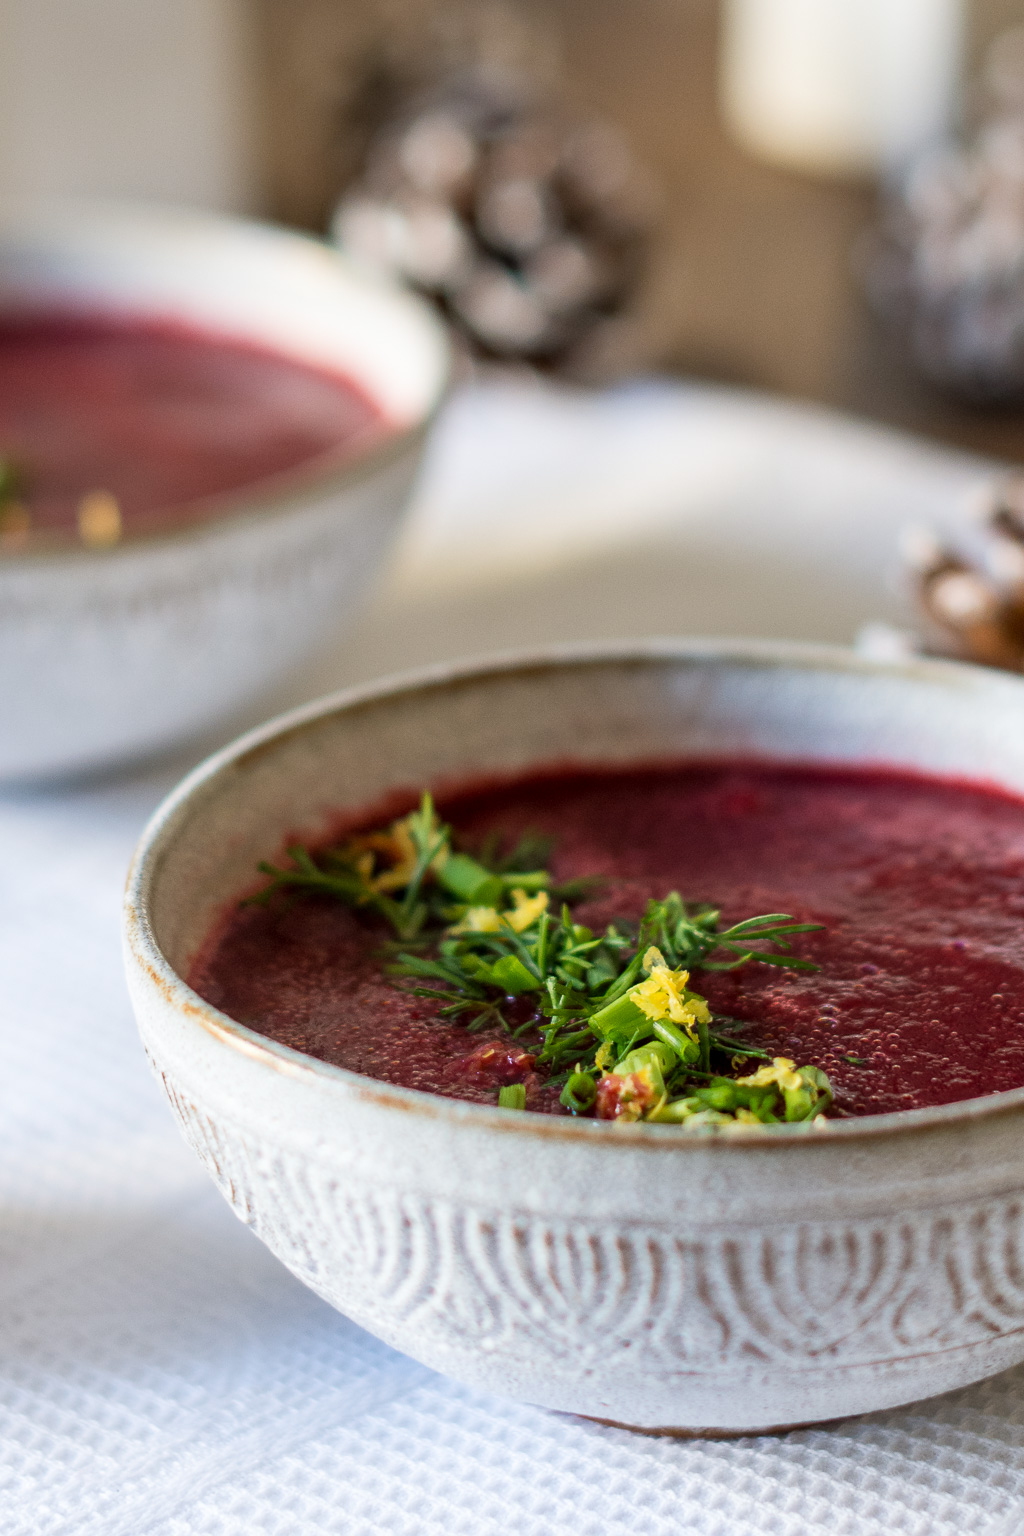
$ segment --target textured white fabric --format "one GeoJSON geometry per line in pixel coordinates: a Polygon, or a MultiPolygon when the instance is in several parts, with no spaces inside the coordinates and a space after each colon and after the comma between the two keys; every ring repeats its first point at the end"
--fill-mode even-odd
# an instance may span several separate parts
{"type": "MultiPolygon", "coordinates": [[[[178,1138],[141,1055],[122,982],[118,928],[121,885],[130,849],[150,808],[187,765],[186,759],[153,771],[90,785],[5,794],[0,805],[0,1536],[507,1536],[599,1536],[628,1530],[634,1536],[890,1536],[1013,1536],[1024,1529],[1024,1368],[944,1399],[832,1428],[730,1442],[647,1438],[480,1396],[447,1382],[375,1342],[311,1295],[236,1221],[178,1138]]],[[[441,443],[423,506],[444,508],[446,484],[466,487],[465,431],[474,428],[474,460],[500,459],[506,423],[537,403],[498,396],[460,404],[441,443]],[[480,422],[489,415],[492,454],[480,454],[480,422]]],[[[364,622],[363,637],[334,661],[342,673],[410,581],[407,565],[364,622]]],[[[610,402],[565,402],[583,436],[587,409],[603,440],[619,418],[610,402]]],[[[428,567],[436,603],[450,602],[438,577],[440,531],[428,567]]],[[[933,457],[915,452],[921,475],[944,487],[933,457]]],[[[685,415],[700,398],[677,394],[676,409],[685,415]]],[[[748,429],[751,406],[741,402],[735,428],[748,429]]],[[[422,508],[416,538],[435,537],[422,508]]],[[[828,465],[819,437],[814,462],[828,465]]]]}

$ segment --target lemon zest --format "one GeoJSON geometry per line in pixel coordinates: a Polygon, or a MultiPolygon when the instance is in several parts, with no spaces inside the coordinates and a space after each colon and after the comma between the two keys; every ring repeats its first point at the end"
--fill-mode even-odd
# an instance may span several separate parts
{"type": "Polygon", "coordinates": [[[655,1021],[666,1019],[683,1026],[692,1039],[696,1023],[710,1024],[711,1016],[705,1000],[697,995],[686,991],[689,975],[688,971],[671,969],[665,963],[662,953],[654,946],[649,946],[643,958],[643,966],[649,973],[647,979],[630,989],[628,995],[632,1002],[649,1018],[655,1021]]]}
{"type": "Polygon", "coordinates": [[[771,1065],[764,1065],[751,1075],[735,1079],[737,1083],[744,1086],[759,1087],[775,1085],[785,1090],[796,1090],[804,1086],[803,1079],[795,1068],[795,1064],[792,1060],[781,1057],[775,1057],[771,1065]]]}
{"type": "Polygon", "coordinates": [[[609,1064],[614,1062],[616,1054],[615,1048],[611,1040],[605,1040],[599,1047],[595,1056],[595,1067],[602,1072],[608,1072],[609,1064]]]}
{"type": "MultiPolygon", "coordinates": [[[[406,817],[397,820],[386,830],[357,836],[348,841],[347,850],[357,871],[363,876],[370,891],[379,894],[407,887],[415,876],[419,857],[411,826],[420,814],[415,812],[406,817]],[[374,856],[379,856],[388,865],[374,876],[373,871],[374,856]]],[[[446,842],[442,844],[428,866],[437,875],[448,859],[450,851],[446,842]]],[[[437,820],[435,815],[433,824],[436,830],[437,820]]]]}
{"type": "Polygon", "coordinates": [[[376,844],[376,850],[395,860],[390,868],[375,876],[368,882],[374,891],[381,892],[403,888],[409,885],[417,866],[417,850],[407,823],[403,820],[394,823],[389,833],[372,841],[376,844]]]}
{"type": "Polygon", "coordinates": [[[499,933],[503,928],[502,915],[492,906],[478,906],[468,908],[461,920],[448,931],[454,935],[465,933],[499,933]]]}
{"type": "Polygon", "coordinates": [[[502,912],[491,906],[470,907],[459,922],[450,929],[451,934],[468,933],[500,933],[506,924],[519,934],[533,925],[548,908],[549,898],[547,891],[541,891],[530,897],[522,888],[516,888],[511,891],[512,909],[502,912]]]}
{"type": "Polygon", "coordinates": [[[549,898],[547,891],[540,891],[531,897],[521,888],[514,888],[511,893],[513,904],[513,910],[503,914],[504,918],[517,933],[521,933],[534,924],[548,908],[549,898]]]}

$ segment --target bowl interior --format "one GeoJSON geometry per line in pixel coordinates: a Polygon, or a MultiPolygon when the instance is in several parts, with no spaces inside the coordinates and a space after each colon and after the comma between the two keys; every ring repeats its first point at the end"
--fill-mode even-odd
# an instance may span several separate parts
{"type": "Polygon", "coordinates": [[[684,643],[504,664],[395,683],[321,702],[261,729],[197,770],[158,814],[142,844],[136,871],[136,900],[165,959],[183,976],[220,908],[253,884],[257,860],[276,855],[289,837],[317,838],[340,811],[360,809],[390,792],[512,774],[537,765],[590,765],[729,758],[898,766],[991,783],[1024,793],[1024,682],[1001,675],[949,664],[877,665],[837,650],[776,645],[708,646],[684,643]]]}
{"type": "Polygon", "coordinates": [[[11,201],[0,203],[0,304],[7,308],[63,305],[143,313],[184,322],[263,344],[306,362],[346,374],[366,390],[394,429],[403,430],[424,420],[442,392],[447,369],[447,350],[441,326],[424,304],[353,269],[338,252],[312,239],[274,227],[182,210],[67,205],[43,207],[11,201]]]}

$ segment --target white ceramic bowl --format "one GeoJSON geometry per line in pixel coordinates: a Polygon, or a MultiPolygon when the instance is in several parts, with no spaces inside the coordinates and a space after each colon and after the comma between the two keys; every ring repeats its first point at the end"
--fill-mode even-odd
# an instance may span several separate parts
{"type": "Polygon", "coordinates": [[[114,548],[0,554],[0,780],[89,769],[152,751],[210,727],[285,678],[346,616],[392,542],[421,455],[426,428],[445,388],[449,356],[442,329],[427,307],[356,272],[332,249],[285,230],[185,211],[33,206],[0,203],[0,306],[52,304],[170,316],[258,342],[348,374],[382,407],[391,429],[375,447],[340,467],[323,462],[238,493],[226,515],[164,535],[127,536],[114,548]]]}
{"type": "Polygon", "coordinates": [[[877,1410],[966,1384],[1024,1359],[1024,1090],[937,1108],[834,1123],[819,1131],[781,1126],[735,1135],[553,1118],[464,1103],[390,1086],[309,1059],[233,1022],[194,994],[181,979],[214,917],[291,832],[316,836],[336,809],[361,807],[390,790],[568,760],[586,764],[727,756],[898,765],[992,781],[1024,793],[1024,681],[940,662],[882,666],[838,650],[779,645],[668,642],[435,672],[322,701],[274,722],[203,765],[165,802],[145,833],[130,874],[126,910],[127,974],[143,1040],[183,1132],[238,1215],[316,1292],[387,1342],[459,1380],[540,1404],[646,1428],[756,1430],[877,1410]]]}

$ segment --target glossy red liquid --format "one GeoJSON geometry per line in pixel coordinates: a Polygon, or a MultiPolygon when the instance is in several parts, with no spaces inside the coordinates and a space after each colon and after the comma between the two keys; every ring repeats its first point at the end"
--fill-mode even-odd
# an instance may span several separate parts
{"type": "MultiPolygon", "coordinates": [[[[729,921],[776,910],[825,924],[826,931],[800,939],[798,952],[822,965],[819,973],[787,973],[754,963],[735,973],[695,972],[693,983],[723,1013],[754,1022],[746,1039],[830,1074],[841,1111],[861,1115],[939,1104],[1024,1086],[1024,801],[997,792],[897,773],[737,766],[555,775],[445,799],[441,811],[471,843],[495,828],[512,841],[529,828],[555,837],[552,868],[559,877],[602,874],[609,882],[599,897],[576,909],[578,918],[598,929],[616,916],[639,917],[646,899],[677,888],[687,901],[711,901],[729,921]]],[[[500,1058],[480,1063],[481,1048],[494,1044],[431,1017],[434,1006],[398,993],[381,977],[373,951],[383,935],[338,904],[306,898],[289,907],[235,909],[198,960],[189,979],[198,992],[229,1015],[301,1051],[386,1081],[493,1104],[496,1083],[525,1076],[521,1068],[500,1058]]],[[[558,1110],[554,1097],[526,1075],[530,1108],[558,1110]]]]}
{"type": "Polygon", "coordinates": [[[78,504],[86,493],[101,490],[116,496],[127,529],[220,512],[230,507],[231,493],[330,456],[352,452],[384,428],[382,414],[350,380],[265,348],[174,323],[132,316],[0,315],[0,455],[18,466],[34,531],[75,530],[78,504]]]}

